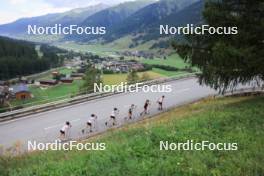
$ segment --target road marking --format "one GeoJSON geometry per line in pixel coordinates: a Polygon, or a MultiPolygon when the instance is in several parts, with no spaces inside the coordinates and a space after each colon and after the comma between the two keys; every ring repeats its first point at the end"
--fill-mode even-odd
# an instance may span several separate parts
{"type": "Polygon", "coordinates": [[[176,91],[176,93],[180,93],[185,92],[191,90],[190,88],[185,88],[187,89],[184,89],[176,91]]]}
{"type": "MultiPolygon", "coordinates": [[[[58,124],[56,125],[44,128],[44,130],[48,130],[54,128],[56,128],[63,125],[64,124],[58,124]]],[[[80,119],[77,119],[70,121],[71,123],[75,122],[80,121],[80,119]]]]}

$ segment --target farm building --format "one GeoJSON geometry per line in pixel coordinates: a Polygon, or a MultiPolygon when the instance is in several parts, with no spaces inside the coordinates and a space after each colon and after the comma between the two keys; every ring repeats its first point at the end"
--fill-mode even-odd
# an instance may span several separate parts
{"type": "Polygon", "coordinates": [[[62,78],[59,80],[63,83],[73,83],[73,79],[71,78],[62,78]]]}
{"type": "Polygon", "coordinates": [[[52,86],[59,84],[58,83],[58,81],[56,80],[41,80],[39,81],[41,85],[52,86]]]}
{"type": "Polygon", "coordinates": [[[10,88],[10,90],[12,94],[13,95],[14,95],[17,100],[22,100],[27,99],[32,97],[32,95],[30,91],[29,90],[28,86],[25,84],[17,84],[19,85],[15,85],[10,88]]]}
{"type": "Polygon", "coordinates": [[[80,73],[72,73],[71,76],[72,78],[77,79],[82,79],[85,75],[86,74],[80,73]]]}

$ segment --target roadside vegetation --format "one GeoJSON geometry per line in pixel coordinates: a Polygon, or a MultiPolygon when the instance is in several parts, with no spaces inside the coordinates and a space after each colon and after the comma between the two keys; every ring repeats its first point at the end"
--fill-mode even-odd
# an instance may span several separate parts
{"type": "MultiPolygon", "coordinates": [[[[109,74],[103,75],[103,82],[106,84],[111,85],[120,84],[122,82],[126,82],[127,80],[127,78],[128,74],[126,73],[122,73],[124,74],[109,74]]],[[[149,76],[149,79],[156,79],[160,78],[165,77],[164,75],[156,73],[157,72],[151,71],[148,71],[144,72],[140,72],[138,73],[139,77],[139,81],[138,79],[139,82],[145,73],[146,74],[149,76]]]]}
{"type": "Polygon", "coordinates": [[[217,176],[228,175],[238,176],[245,175],[264,175],[264,151],[263,147],[264,139],[264,132],[263,128],[264,120],[264,97],[240,97],[238,98],[231,98],[209,99],[202,101],[166,112],[153,118],[142,121],[136,124],[132,124],[116,130],[111,130],[104,134],[88,140],[88,142],[105,142],[107,147],[106,151],[57,151],[39,152],[16,157],[2,157],[0,160],[0,172],[2,176],[31,175],[93,175],[184,175],[213,175],[217,176]],[[189,139],[198,142],[205,140],[216,143],[223,142],[238,143],[238,151],[159,151],[159,141],[180,142],[184,142],[189,139]]]}

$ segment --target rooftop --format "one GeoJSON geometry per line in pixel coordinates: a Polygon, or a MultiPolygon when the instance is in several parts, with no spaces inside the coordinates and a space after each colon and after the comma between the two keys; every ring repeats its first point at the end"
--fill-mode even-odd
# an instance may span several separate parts
{"type": "Polygon", "coordinates": [[[28,86],[25,84],[19,84],[11,86],[10,90],[14,93],[17,94],[15,93],[24,92],[30,92],[28,86]]]}

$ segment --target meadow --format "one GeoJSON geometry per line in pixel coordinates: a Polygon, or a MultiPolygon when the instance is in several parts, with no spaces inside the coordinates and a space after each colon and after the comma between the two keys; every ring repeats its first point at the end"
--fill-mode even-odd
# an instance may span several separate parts
{"type": "Polygon", "coordinates": [[[161,58],[147,59],[141,59],[140,61],[143,63],[151,65],[163,65],[170,66],[182,69],[183,68],[188,67],[188,64],[184,62],[178,54],[173,54],[167,57],[166,58],[166,59],[161,58]]]}
{"type": "Polygon", "coordinates": [[[86,142],[105,142],[107,147],[106,151],[56,151],[38,152],[17,157],[2,157],[0,160],[0,173],[4,176],[13,176],[50,175],[54,176],[67,175],[77,176],[100,175],[175,175],[188,176],[192,175],[233,176],[239,176],[264,175],[264,150],[263,146],[264,140],[264,132],[263,128],[264,120],[264,97],[237,97],[231,98],[208,99],[168,111],[152,118],[147,119],[135,124],[131,124],[115,130],[110,130],[103,134],[87,140],[86,142]],[[184,142],[191,139],[197,142],[206,140],[214,143],[223,142],[238,143],[238,150],[232,151],[212,151],[208,150],[198,151],[193,150],[189,151],[161,151],[159,148],[159,141],[184,142]]]}

